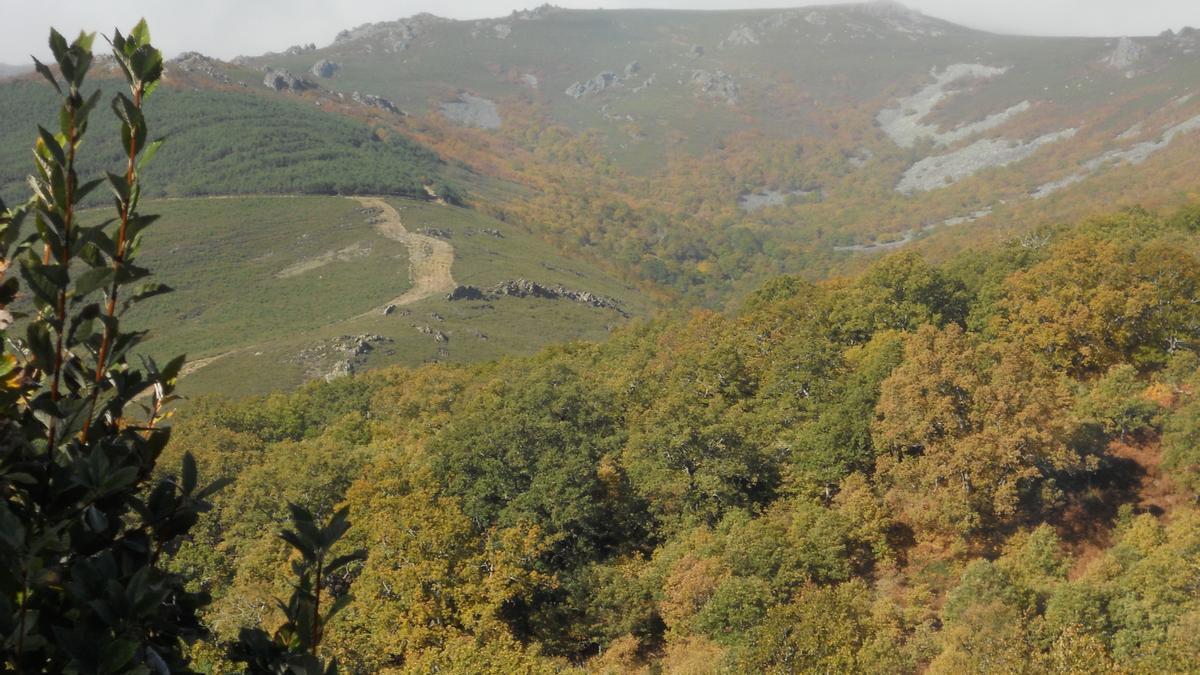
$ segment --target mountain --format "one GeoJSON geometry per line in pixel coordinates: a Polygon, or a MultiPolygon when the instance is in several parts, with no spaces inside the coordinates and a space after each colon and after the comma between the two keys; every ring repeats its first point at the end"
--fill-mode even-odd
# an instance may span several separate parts
{"type": "Polygon", "coordinates": [[[573,186],[520,207],[528,219],[547,221],[570,206],[573,193],[635,211],[618,229],[597,224],[597,210],[555,225],[601,258],[623,257],[644,276],[711,300],[725,296],[746,272],[837,268],[848,254],[879,246],[896,247],[942,226],[964,225],[968,241],[994,230],[1070,217],[1087,210],[1139,201],[1155,205],[1175,200],[1194,174],[1194,129],[1200,126],[1200,101],[1191,97],[1200,81],[1200,35],[1190,29],[1149,38],[1044,38],[998,35],[964,28],[886,2],[770,11],[565,10],[546,6],[495,20],[449,21],[426,15],[349,29],[322,48],[302,47],[244,60],[243,65],[302,73],[320,87],[351,97],[355,91],[386,97],[403,109],[466,138],[486,138],[493,150],[473,147],[467,162],[499,163],[528,178],[549,173],[573,186]],[[649,244],[637,257],[628,253],[630,231],[649,244]],[[573,144],[570,174],[564,177],[563,139],[573,144]],[[661,217],[667,222],[647,230],[644,223],[661,217]]]}
{"type": "Polygon", "coordinates": [[[0,63],[0,79],[3,79],[27,73],[33,70],[32,66],[14,65],[0,63]]]}
{"type": "MultiPolygon", "coordinates": [[[[724,306],[780,272],[819,278],[862,269],[875,254],[912,246],[936,258],[1100,211],[1140,204],[1154,209],[1180,204],[1193,189],[1200,139],[1200,33],[1192,29],[1136,38],[1067,38],[997,35],[956,25],[886,2],[779,10],[689,11],[560,9],[547,5],[499,19],[454,22],[427,14],[343,30],[326,46],[307,45],[226,62],[189,52],[167,63],[166,85],[147,111],[169,140],[147,176],[150,194],[177,198],[222,195],[376,195],[428,200],[431,191],[467,208],[458,212],[522,232],[556,260],[583,264],[605,279],[595,287],[634,289],[638,307],[724,306]]],[[[0,192],[10,201],[20,195],[29,128],[49,115],[50,90],[31,76],[0,84],[0,192]]],[[[577,336],[569,322],[551,327],[546,335],[577,336]]],[[[207,345],[200,353],[209,357],[232,345],[207,345]]],[[[566,284],[548,273],[531,281],[566,284]]],[[[499,269],[505,281],[522,276],[499,269]]]]}

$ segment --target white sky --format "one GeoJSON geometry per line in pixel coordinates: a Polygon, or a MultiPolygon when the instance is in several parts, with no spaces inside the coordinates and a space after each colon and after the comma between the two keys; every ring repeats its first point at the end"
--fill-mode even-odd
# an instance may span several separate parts
{"type": "MultiPolygon", "coordinates": [[[[110,32],[115,25],[127,30],[141,16],[148,18],[155,40],[171,55],[191,49],[222,58],[281,50],[295,43],[328,44],[339,30],[371,21],[391,20],[423,11],[454,18],[496,17],[539,4],[540,0],[247,0],[0,0],[0,63],[27,63],[30,53],[41,57],[49,51],[44,47],[49,24],[71,37],[82,28],[110,32]]],[[[933,16],[974,27],[999,32],[1047,35],[1151,35],[1188,25],[1200,27],[1200,0],[907,0],[907,5],[933,16]]],[[[684,9],[722,9],[760,7],[786,7],[839,1],[769,0],[558,0],[552,4],[566,7],[591,8],[650,7],[684,9]]]]}

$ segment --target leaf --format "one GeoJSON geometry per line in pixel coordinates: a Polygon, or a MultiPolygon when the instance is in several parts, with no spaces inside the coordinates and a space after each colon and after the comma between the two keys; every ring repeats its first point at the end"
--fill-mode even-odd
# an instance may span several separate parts
{"type": "Polygon", "coordinates": [[[165,141],[165,137],[161,137],[150,142],[143,151],[142,155],[137,164],[137,168],[139,172],[152,160],[165,141]]]}
{"type": "Polygon", "coordinates": [[[74,295],[77,300],[81,299],[101,288],[106,288],[110,285],[114,275],[113,269],[106,267],[89,269],[80,275],[75,279],[74,295]]]}
{"type": "Polygon", "coordinates": [[[41,74],[55,89],[61,96],[62,90],[57,80],[52,71],[35,57],[32,56],[37,72],[41,74]]]}
{"type": "Polygon", "coordinates": [[[181,479],[182,484],[181,487],[183,494],[190,495],[195,489],[197,482],[197,468],[194,456],[189,452],[185,452],[182,460],[181,479]]]}

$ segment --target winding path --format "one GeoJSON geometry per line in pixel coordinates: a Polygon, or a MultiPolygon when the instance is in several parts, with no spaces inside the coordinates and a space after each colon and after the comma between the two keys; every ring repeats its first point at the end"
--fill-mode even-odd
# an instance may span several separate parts
{"type": "Polygon", "coordinates": [[[351,319],[358,319],[383,310],[389,305],[402,306],[414,303],[437,294],[448,293],[457,286],[451,271],[454,258],[454,249],[450,243],[436,238],[409,232],[404,226],[396,209],[383,199],[375,197],[353,197],[366,208],[379,210],[379,219],[374,223],[377,230],[384,236],[404,244],[408,249],[411,287],[408,291],[376,309],[370,310],[351,319]]]}
{"type": "MultiPolygon", "coordinates": [[[[404,226],[396,209],[380,197],[350,197],[365,208],[378,210],[379,214],[373,224],[381,235],[405,245],[408,249],[411,287],[403,294],[376,308],[339,322],[343,323],[382,313],[389,306],[402,306],[412,304],[432,296],[452,291],[458,285],[453,278],[451,270],[454,259],[454,249],[450,243],[436,238],[409,232],[404,226]]],[[[231,355],[252,349],[254,345],[228,351],[188,362],[180,372],[180,379],[210,364],[231,355]]]]}

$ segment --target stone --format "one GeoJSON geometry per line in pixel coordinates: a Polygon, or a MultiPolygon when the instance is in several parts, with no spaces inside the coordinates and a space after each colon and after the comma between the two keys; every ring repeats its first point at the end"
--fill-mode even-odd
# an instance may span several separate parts
{"type": "Polygon", "coordinates": [[[298,92],[315,88],[314,84],[306,80],[294,76],[286,70],[276,70],[272,69],[267,71],[263,81],[264,86],[280,92],[289,90],[293,92],[298,92]]]}
{"type": "Polygon", "coordinates": [[[714,71],[697,70],[692,73],[690,81],[698,96],[718,100],[731,105],[737,104],[739,99],[739,87],[731,75],[720,70],[714,71]]]}
{"type": "Polygon", "coordinates": [[[331,78],[340,68],[340,64],[325,59],[321,59],[314,64],[310,70],[313,75],[322,78],[331,78]]]}
{"type": "Polygon", "coordinates": [[[451,291],[446,297],[448,301],[471,300],[481,300],[485,299],[484,293],[478,288],[472,286],[460,285],[451,291]]]}
{"type": "Polygon", "coordinates": [[[566,95],[574,99],[578,99],[597,94],[617,84],[619,80],[616,74],[611,71],[605,71],[584,82],[577,82],[571,85],[566,91],[566,95]]]}
{"type": "Polygon", "coordinates": [[[446,102],[441,104],[441,112],[446,118],[465,126],[483,129],[498,129],[502,124],[502,120],[495,102],[469,93],[461,93],[456,100],[446,102]]]}
{"type": "Polygon", "coordinates": [[[380,96],[364,94],[354,91],[351,97],[354,102],[367,106],[376,107],[398,115],[405,115],[405,113],[401,110],[390,100],[380,96]]]}

